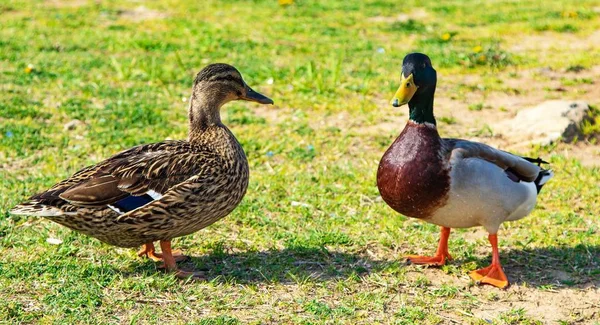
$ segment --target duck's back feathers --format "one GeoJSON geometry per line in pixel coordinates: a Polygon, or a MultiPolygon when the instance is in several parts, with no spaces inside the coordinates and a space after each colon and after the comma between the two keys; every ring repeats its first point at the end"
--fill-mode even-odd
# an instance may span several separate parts
{"type": "Polygon", "coordinates": [[[541,164],[549,164],[540,158],[521,157],[501,150],[495,149],[485,144],[458,139],[443,139],[443,147],[448,151],[450,156],[449,160],[451,165],[456,163],[457,160],[469,158],[477,158],[482,159],[494,164],[503,169],[508,178],[515,182],[534,182],[538,193],[546,182],[553,177],[554,173],[550,170],[541,168],[541,164]]]}
{"type": "Polygon", "coordinates": [[[79,171],[69,178],[55,185],[47,191],[32,196],[29,202],[16,206],[11,212],[15,214],[37,215],[49,217],[61,215],[60,211],[67,212],[73,212],[79,207],[104,209],[110,208],[120,213],[124,213],[140,207],[162,197],[173,186],[183,182],[193,176],[202,173],[210,173],[212,168],[217,168],[221,163],[221,157],[213,151],[200,145],[193,145],[185,141],[167,141],[158,143],[138,146],[122,152],[96,165],[87,167],[79,171]]]}
{"type": "Polygon", "coordinates": [[[30,200],[15,207],[10,213],[44,217],[113,245],[128,247],[136,246],[149,241],[164,240],[190,234],[209,225],[230,213],[242,199],[248,184],[248,164],[242,149],[236,141],[225,136],[208,144],[171,141],[139,146],[122,152],[96,165],[85,168],[45,192],[32,196],[30,200]]]}
{"type": "Polygon", "coordinates": [[[538,176],[540,172],[540,167],[523,158],[501,150],[495,149],[485,144],[459,139],[442,139],[444,148],[450,155],[449,164],[454,164],[457,160],[469,158],[477,158],[485,160],[496,165],[504,170],[508,170],[516,176],[520,180],[528,182],[533,182],[538,176]]]}

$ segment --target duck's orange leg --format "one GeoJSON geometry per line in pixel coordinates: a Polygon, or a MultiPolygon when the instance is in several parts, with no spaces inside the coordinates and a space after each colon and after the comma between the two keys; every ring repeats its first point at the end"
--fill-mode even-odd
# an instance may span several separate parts
{"type": "Polygon", "coordinates": [[[138,256],[143,257],[141,256],[145,256],[157,262],[162,260],[162,255],[157,253],[156,254],[155,248],[153,242],[149,242],[142,245],[142,249],[138,252],[138,256]]]}
{"type": "MultiPolygon", "coordinates": [[[[145,256],[151,259],[156,262],[163,261],[163,254],[159,253],[156,253],[155,248],[153,242],[148,242],[142,245],[142,249],[138,253],[139,257],[145,256]]],[[[182,254],[179,250],[171,252],[176,262],[183,261],[187,260],[189,257],[182,254]]]]}
{"type": "Polygon", "coordinates": [[[440,266],[445,264],[446,260],[452,260],[452,258],[448,251],[448,240],[450,233],[451,228],[443,227],[441,229],[441,234],[438,247],[435,256],[431,257],[425,256],[411,255],[405,256],[409,261],[414,264],[423,264],[440,266]]]}
{"type": "Polygon", "coordinates": [[[193,277],[196,278],[202,277],[204,274],[200,272],[189,272],[180,270],[177,268],[176,261],[172,253],[171,246],[171,241],[165,241],[161,240],[160,244],[162,252],[162,256],[164,263],[164,267],[167,271],[171,272],[175,272],[175,275],[179,278],[184,278],[184,279],[193,277]]]}
{"type": "Polygon", "coordinates": [[[497,240],[497,234],[490,234],[488,237],[492,247],[493,252],[492,257],[492,262],[490,266],[477,270],[471,272],[470,277],[476,281],[482,284],[489,284],[495,286],[499,288],[506,288],[509,284],[509,283],[500,263],[497,240]]]}

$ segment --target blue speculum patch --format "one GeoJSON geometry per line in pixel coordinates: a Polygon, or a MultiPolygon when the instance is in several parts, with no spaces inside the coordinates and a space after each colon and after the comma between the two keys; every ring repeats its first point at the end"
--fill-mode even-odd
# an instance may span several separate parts
{"type": "Polygon", "coordinates": [[[114,203],[111,205],[124,213],[128,212],[143,206],[153,201],[154,200],[149,194],[145,194],[141,196],[129,196],[114,203]]]}

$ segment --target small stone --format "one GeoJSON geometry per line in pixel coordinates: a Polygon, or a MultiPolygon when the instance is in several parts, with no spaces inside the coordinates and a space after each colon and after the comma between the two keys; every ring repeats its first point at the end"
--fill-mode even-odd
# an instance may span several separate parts
{"type": "Polygon", "coordinates": [[[76,127],[84,123],[79,120],[76,119],[69,122],[64,125],[64,130],[68,130],[68,131],[76,129],[76,127]]]}
{"type": "Polygon", "coordinates": [[[590,109],[587,103],[583,101],[575,101],[554,100],[545,102],[535,107],[526,109],[519,111],[515,117],[511,119],[501,121],[491,125],[495,133],[500,135],[513,143],[521,143],[525,141],[543,145],[547,145],[559,140],[569,142],[581,135],[581,127],[583,122],[589,119],[589,113],[590,109]]]}
{"type": "Polygon", "coordinates": [[[46,239],[46,242],[52,245],[59,245],[63,243],[64,242],[60,239],[56,238],[51,238],[51,237],[46,239]]]}

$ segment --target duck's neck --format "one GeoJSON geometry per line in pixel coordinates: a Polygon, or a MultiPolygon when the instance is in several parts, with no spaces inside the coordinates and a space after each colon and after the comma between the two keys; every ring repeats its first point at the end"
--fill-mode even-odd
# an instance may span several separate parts
{"type": "Polygon", "coordinates": [[[414,96],[411,99],[408,104],[409,108],[409,119],[414,122],[421,124],[428,123],[436,125],[436,121],[433,112],[433,104],[434,100],[435,86],[430,86],[414,96]]]}
{"type": "Polygon", "coordinates": [[[198,92],[194,92],[191,97],[188,114],[189,116],[189,131],[188,140],[190,141],[194,140],[197,136],[203,133],[212,126],[222,126],[220,114],[220,108],[224,101],[218,96],[211,95],[209,96],[198,92]]]}

